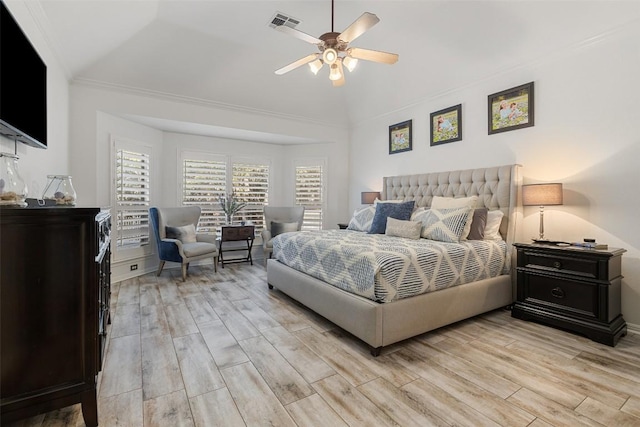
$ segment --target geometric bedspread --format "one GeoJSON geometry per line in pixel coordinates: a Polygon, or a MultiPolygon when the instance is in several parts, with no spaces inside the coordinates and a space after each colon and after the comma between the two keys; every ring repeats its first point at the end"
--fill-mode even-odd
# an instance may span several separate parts
{"type": "Polygon", "coordinates": [[[421,238],[417,240],[348,230],[323,230],[319,231],[293,232],[280,234],[273,239],[273,256],[281,263],[342,289],[378,302],[388,302],[428,292],[501,275],[505,267],[506,242],[502,241],[486,241],[472,240],[459,243],[448,243],[421,238]]]}

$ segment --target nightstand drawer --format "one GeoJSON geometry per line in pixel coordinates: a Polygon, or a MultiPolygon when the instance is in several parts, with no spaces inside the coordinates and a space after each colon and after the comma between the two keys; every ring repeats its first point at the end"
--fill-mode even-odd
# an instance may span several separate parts
{"type": "Polygon", "coordinates": [[[526,274],[523,281],[524,289],[524,301],[531,304],[551,307],[555,310],[558,310],[589,317],[598,317],[598,284],[567,280],[560,280],[556,277],[551,277],[543,275],[531,274],[526,274]]]}
{"type": "Polygon", "coordinates": [[[531,251],[525,251],[524,264],[527,268],[556,271],[563,273],[582,276],[590,278],[599,278],[599,264],[596,259],[592,259],[568,257],[555,254],[542,253],[531,251]]]}

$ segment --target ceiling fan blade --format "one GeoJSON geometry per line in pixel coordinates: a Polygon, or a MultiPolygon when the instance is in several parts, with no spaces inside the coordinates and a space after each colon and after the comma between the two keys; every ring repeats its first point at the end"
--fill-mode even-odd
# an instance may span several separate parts
{"type": "Polygon", "coordinates": [[[302,40],[309,43],[318,45],[322,45],[324,42],[321,40],[308,34],[287,26],[283,25],[274,28],[281,32],[292,36],[302,40]]]}
{"type": "Polygon", "coordinates": [[[346,43],[349,43],[354,40],[365,32],[379,22],[379,18],[374,14],[367,12],[365,12],[348,27],[338,36],[338,39],[346,43]]]}
{"type": "Polygon", "coordinates": [[[280,75],[284,74],[297,68],[301,66],[311,62],[318,58],[319,54],[311,54],[294,62],[290,64],[275,71],[275,74],[280,75]]]}
{"type": "Polygon", "coordinates": [[[358,48],[348,48],[347,51],[348,55],[354,58],[370,61],[389,64],[393,64],[398,61],[399,55],[397,54],[373,50],[358,48]]]}

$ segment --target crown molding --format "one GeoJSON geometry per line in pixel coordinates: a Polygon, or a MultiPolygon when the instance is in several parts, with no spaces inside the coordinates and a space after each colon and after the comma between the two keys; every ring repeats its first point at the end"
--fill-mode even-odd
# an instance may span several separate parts
{"type": "Polygon", "coordinates": [[[241,113],[257,115],[312,124],[322,126],[345,130],[349,128],[348,123],[341,125],[332,122],[314,119],[309,117],[276,112],[272,111],[216,101],[201,98],[178,95],[170,93],[140,88],[124,85],[84,78],[76,78],[72,80],[72,84],[117,92],[127,94],[140,96],[181,103],[220,109],[228,111],[236,111],[241,113]]]}

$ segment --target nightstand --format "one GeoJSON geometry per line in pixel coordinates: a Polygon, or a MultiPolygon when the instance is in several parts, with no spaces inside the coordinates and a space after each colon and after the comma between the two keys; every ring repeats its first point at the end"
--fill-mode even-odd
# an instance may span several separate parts
{"type": "Polygon", "coordinates": [[[347,229],[348,225],[348,223],[338,223],[339,229],[347,229]]]}
{"type": "Polygon", "coordinates": [[[517,253],[517,299],[512,310],[512,316],[519,319],[536,321],[582,334],[597,342],[611,346],[615,346],[620,337],[626,335],[627,327],[621,313],[621,260],[624,249],[595,250],[578,247],[561,247],[550,245],[516,243],[517,253]]]}
{"type": "Polygon", "coordinates": [[[252,250],[255,234],[255,227],[252,225],[246,225],[242,226],[221,226],[221,236],[217,238],[219,251],[218,260],[223,268],[226,263],[249,262],[253,266],[252,257],[252,250]],[[230,252],[238,252],[236,251],[246,252],[246,257],[239,258],[225,259],[223,254],[230,252]]]}

